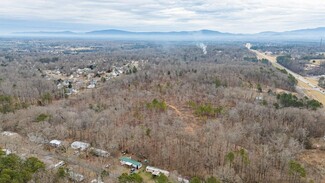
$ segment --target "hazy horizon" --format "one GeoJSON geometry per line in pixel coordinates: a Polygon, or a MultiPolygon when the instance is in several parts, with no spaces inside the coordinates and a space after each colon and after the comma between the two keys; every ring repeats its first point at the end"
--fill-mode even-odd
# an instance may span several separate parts
{"type": "Polygon", "coordinates": [[[83,0],[76,2],[72,0],[56,0],[52,1],[38,0],[4,0],[0,2],[0,22],[1,28],[0,33],[5,34],[16,32],[51,31],[62,31],[85,32],[96,30],[117,29],[138,32],[148,32],[155,31],[159,32],[178,31],[189,31],[207,29],[223,32],[236,33],[255,33],[267,31],[276,31],[278,32],[309,28],[324,27],[325,17],[325,2],[320,0],[298,1],[289,0],[285,1],[276,0],[274,1],[264,1],[252,0],[244,2],[242,0],[224,1],[216,0],[197,0],[189,2],[183,0],[169,1],[140,0],[136,2],[127,0],[117,2],[109,0],[83,0]]]}

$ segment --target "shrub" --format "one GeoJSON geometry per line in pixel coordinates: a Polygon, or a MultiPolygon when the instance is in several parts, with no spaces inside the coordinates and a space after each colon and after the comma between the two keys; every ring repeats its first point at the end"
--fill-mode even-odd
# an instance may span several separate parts
{"type": "Polygon", "coordinates": [[[65,168],[61,167],[59,167],[57,171],[57,175],[59,178],[63,178],[67,175],[66,170],[65,168]]]}
{"type": "Polygon", "coordinates": [[[3,113],[7,113],[12,112],[14,111],[14,107],[13,98],[11,96],[5,95],[0,95],[0,112],[3,113]]]}
{"type": "Polygon", "coordinates": [[[193,177],[192,179],[191,177],[190,183],[201,183],[201,180],[197,177],[193,177]]]}
{"type": "Polygon", "coordinates": [[[306,172],[304,168],[305,167],[301,167],[303,166],[297,162],[293,160],[292,159],[289,163],[289,173],[292,175],[299,175],[301,177],[306,177],[306,172]]]}
{"type": "Polygon", "coordinates": [[[210,104],[201,104],[201,105],[196,103],[192,101],[189,101],[188,103],[189,107],[190,107],[195,110],[194,111],[195,115],[202,117],[214,117],[221,113],[223,111],[223,107],[215,107],[210,104]]]}
{"type": "Polygon", "coordinates": [[[277,99],[278,99],[282,107],[300,107],[298,108],[306,107],[304,108],[315,110],[322,107],[324,106],[321,103],[314,99],[310,100],[306,97],[302,98],[304,99],[299,99],[294,95],[290,93],[289,94],[285,93],[281,94],[279,94],[277,95],[277,99]]]}
{"type": "Polygon", "coordinates": [[[129,175],[127,173],[123,173],[122,175],[118,177],[118,179],[119,183],[141,183],[143,182],[143,178],[138,174],[134,173],[129,175]]]}
{"type": "Polygon", "coordinates": [[[217,77],[214,82],[216,88],[220,87],[222,84],[221,82],[217,77]]]}
{"type": "Polygon", "coordinates": [[[297,80],[293,75],[290,74],[288,75],[289,83],[293,86],[297,85],[298,81],[297,80]]]}
{"type": "Polygon", "coordinates": [[[165,174],[161,174],[156,178],[155,182],[158,183],[170,183],[167,177],[168,176],[163,175],[165,174]]]}
{"type": "Polygon", "coordinates": [[[166,105],[165,101],[160,101],[156,99],[152,99],[154,100],[150,103],[147,103],[146,107],[149,109],[158,110],[165,111],[167,108],[167,103],[166,105]]]}
{"type": "Polygon", "coordinates": [[[53,98],[52,97],[50,93],[46,93],[42,95],[41,100],[42,104],[45,105],[43,104],[48,104],[52,103],[53,98]]]}
{"type": "Polygon", "coordinates": [[[206,181],[206,183],[219,183],[221,182],[214,177],[213,176],[209,177],[206,181]]]}
{"type": "Polygon", "coordinates": [[[46,120],[51,116],[46,114],[41,113],[43,114],[38,115],[36,119],[36,122],[41,122],[46,120]]]}
{"type": "Polygon", "coordinates": [[[28,104],[24,102],[21,102],[15,98],[9,95],[1,95],[0,93],[0,113],[7,113],[14,112],[19,109],[26,108],[28,107],[28,104]]]}
{"type": "Polygon", "coordinates": [[[260,84],[257,84],[257,88],[258,92],[262,93],[262,88],[260,84]]]}
{"type": "Polygon", "coordinates": [[[264,64],[269,64],[269,60],[264,58],[259,61],[264,64]]]}

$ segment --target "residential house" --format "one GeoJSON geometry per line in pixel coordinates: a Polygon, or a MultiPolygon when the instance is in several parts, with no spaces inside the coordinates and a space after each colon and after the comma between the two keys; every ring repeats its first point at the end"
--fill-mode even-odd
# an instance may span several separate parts
{"type": "Polygon", "coordinates": [[[153,174],[151,175],[155,175],[157,176],[161,174],[163,174],[168,177],[169,175],[169,171],[163,170],[155,167],[149,166],[146,167],[146,172],[149,172],[153,174]]]}
{"type": "Polygon", "coordinates": [[[132,159],[130,158],[132,157],[121,157],[120,159],[120,163],[123,165],[127,165],[138,169],[142,167],[142,164],[141,163],[136,161],[132,159]]]}
{"type": "Polygon", "coordinates": [[[90,147],[90,144],[88,143],[77,141],[76,141],[71,144],[71,148],[75,149],[79,149],[79,150],[83,151],[90,147]]]}
{"type": "Polygon", "coordinates": [[[62,141],[58,140],[51,140],[49,143],[50,145],[54,147],[58,147],[62,146],[62,141]]]}

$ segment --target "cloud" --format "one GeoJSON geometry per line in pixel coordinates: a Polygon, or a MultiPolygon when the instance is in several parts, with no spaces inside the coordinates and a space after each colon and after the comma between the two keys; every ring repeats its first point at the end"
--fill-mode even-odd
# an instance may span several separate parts
{"type": "MultiPolygon", "coordinates": [[[[94,28],[118,28],[136,31],[162,31],[212,29],[226,32],[245,33],[250,33],[264,31],[281,31],[301,28],[325,26],[325,1],[321,0],[263,0],[194,0],[190,1],[184,0],[173,0],[169,1],[161,0],[121,0],[117,1],[113,0],[54,0],[50,1],[46,0],[1,0],[0,5],[0,24],[7,20],[13,21],[14,26],[19,27],[19,22],[23,21],[28,22],[45,22],[62,25],[71,24],[74,31],[82,29],[88,26],[90,31],[94,28]]],[[[64,26],[58,26],[58,29],[64,29],[64,26]]],[[[70,31],[71,27],[66,26],[70,31]]],[[[53,29],[52,25],[49,29],[53,29]]]]}

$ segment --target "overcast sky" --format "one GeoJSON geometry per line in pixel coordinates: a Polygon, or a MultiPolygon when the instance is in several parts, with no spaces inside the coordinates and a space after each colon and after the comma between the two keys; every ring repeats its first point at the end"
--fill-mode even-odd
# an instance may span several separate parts
{"type": "Polygon", "coordinates": [[[236,33],[252,33],[264,31],[282,31],[306,28],[325,27],[325,0],[170,0],[172,1],[164,0],[0,0],[0,33],[10,32],[33,31],[58,31],[69,30],[78,32],[102,29],[120,29],[134,31],[171,31],[208,29],[236,33]]]}

